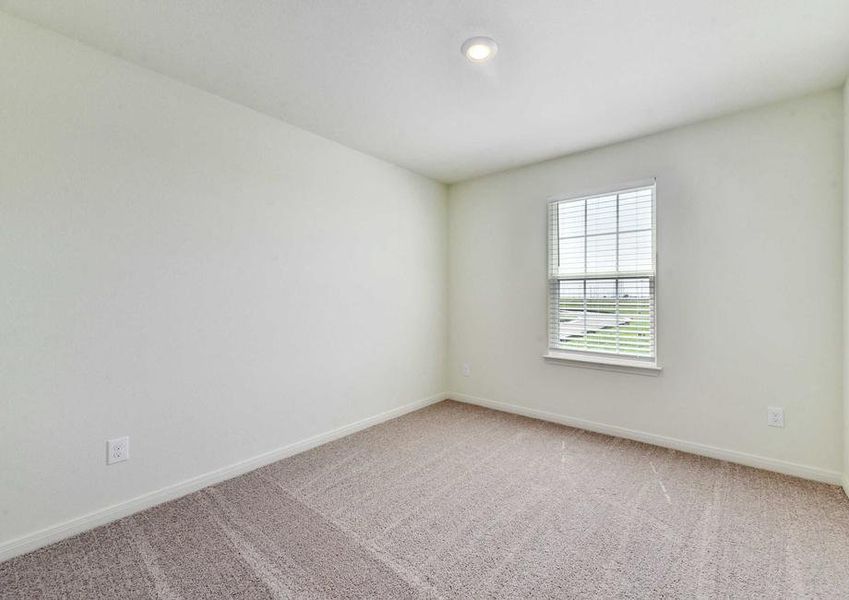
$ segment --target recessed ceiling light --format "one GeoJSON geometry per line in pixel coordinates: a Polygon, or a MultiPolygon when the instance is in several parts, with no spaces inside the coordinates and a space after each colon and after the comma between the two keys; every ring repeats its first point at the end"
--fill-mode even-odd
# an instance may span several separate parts
{"type": "Polygon", "coordinates": [[[489,60],[494,57],[497,51],[497,45],[495,41],[488,37],[474,37],[465,41],[461,48],[462,52],[469,61],[476,63],[481,63],[489,60]]]}

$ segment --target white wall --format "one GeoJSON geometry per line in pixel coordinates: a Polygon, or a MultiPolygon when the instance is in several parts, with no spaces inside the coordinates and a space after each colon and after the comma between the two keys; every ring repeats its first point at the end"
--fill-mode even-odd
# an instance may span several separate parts
{"type": "Polygon", "coordinates": [[[0,318],[0,543],[132,497],[443,391],[446,319],[446,194],[444,186],[221,99],[128,64],[0,14],[0,279],[3,291],[0,318]],[[131,436],[131,461],[106,467],[105,439],[123,435],[131,436]]]}
{"type": "Polygon", "coordinates": [[[844,315],[843,326],[844,330],[843,349],[843,373],[844,377],[843,386],[843,421],[844,425],[843,440],[844,451],[843,462],[843,488],[849,496],[849,79],[843,88],[844,114],[844,137],[843,154],[844,158],[843,175],[843,262],[844,303],[843,307],[844,315]]]}
{"type": "Polygon", "coordinates": [[[849,388],[841,408],[842,337],[841,262],[841,194],[849,212],[849,142],[841,129],[849,91],[825,93],[451,186],[447,209],[444,186],[0,14],[0,332],[0,543],[443,391],[448,345],[448,387],[459,394],[772,458],[848,476],[849,388]],[[652,377],[546,363],[545,198],[650,177],[658,176],[660,346],[663,374],[652,377]],[[128,463],[105,467],[105,439],[130,434],[132,457],[128,463]],[[785,406],[788,426],[782,430],[765,427],[766,405],[785,406]],[[471,377],[461,377],[461,363],[471,364],[471,377]],[[450,341],[445,337],[448,308],[451,312],[450,341]]]}
{"type": "Polygon", "coordinates": [[[454,185],[449,190],[449,391],[467,398],[477,398],[716,447],[805,466],[836,482],[841,471],[842,269],[841,263],[842,95],[832,91],[454,185]],[[556,194],[571,194],[657,176],[659,327],[661,375],[656,377],[553,364],[540,358],[547,348],[546,198],[556,194]],[[786,429],[766,427],[767,405],[786,408],[786,429]],[[460,375],[463,362],[471,364],[471,377],[460,375]]]}

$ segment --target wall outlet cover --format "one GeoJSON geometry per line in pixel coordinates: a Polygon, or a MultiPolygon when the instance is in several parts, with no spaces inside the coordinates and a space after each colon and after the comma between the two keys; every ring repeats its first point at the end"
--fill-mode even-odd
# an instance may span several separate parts
{"type": "Polygon", "coordinates": [[[777,427],[784,428],[784,413],[783,408],[775,407],[768,407],[767,424],[772,427],[777,427]]]}
{"type": "Polygon", "coordinates": [[[122,437],[113,439],[107,441],[107,464],[112,464],[125,461],[129,459],[129,437],[122,437]]]}

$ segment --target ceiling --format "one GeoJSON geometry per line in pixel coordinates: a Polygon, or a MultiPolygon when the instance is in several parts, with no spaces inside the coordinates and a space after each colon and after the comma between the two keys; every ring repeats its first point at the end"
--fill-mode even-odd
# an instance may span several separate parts
{"type": "Polygon", "coordinates": [[[610,143],[751,106],[840,85],[849,73],[849,0],[179,0],[0,0],[1,9],[126,59],[440,181],[450,182],[610,143]],[[491,64],[471,65],[460,53],[461,42],[474,34],[495,37],[500,49],[491,64]]]}

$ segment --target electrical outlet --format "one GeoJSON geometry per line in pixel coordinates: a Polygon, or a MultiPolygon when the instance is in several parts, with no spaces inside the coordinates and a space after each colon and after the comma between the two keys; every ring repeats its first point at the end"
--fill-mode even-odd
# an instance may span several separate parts
{"type": "Polygon", "coordinates": [[[125,461],[129,459],[129,437],[123,437],[119,438],[113,439],[107,441],[107,464],[112,464],[125,461]]]}
{"type": "Polygon", "coordinates": [[[462,366],[462,373],[464,377],[469,377],[471,373],[471,369],[469,364],[465,362],[462,366]]]}
{"type": "Polygon", "coordinates": [[[784,428],[784,413],[783,408],[775,407],[768,407],[767,422],[768,426],[775,427],[784,428]]]}

